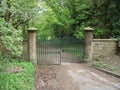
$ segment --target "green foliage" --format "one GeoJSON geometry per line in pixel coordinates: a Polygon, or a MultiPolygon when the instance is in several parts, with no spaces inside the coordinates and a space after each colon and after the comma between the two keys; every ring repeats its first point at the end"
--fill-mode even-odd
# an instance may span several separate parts
{"type": "Polygon", "coordinates": [[[11,62],[13,63],[9,63],[9,65],[7,65],[6,71],[2,72],[0,72],[0,90],[34,90],[34,68],[32,64],[27,62],[11,62]],[[12,73],[9,71],[10,70],[8,69],[12,67],[17,67],[22,69],[20,72],[16,73],[12,73]]]}
{"type": "MultiPolygon", "coordinates": [[[[22,44],[22,39],[21,35],[22,35],[21,31],[19,30],[14,29],[12,25],[9,23],[5,21],[3,20],[5,19],[0,19],[0,35],[1,33],[0,39],[1,43],[0,43],[2,48],[4,48],[8,50],[10,52],[8,53],[14,56],[18,56],[22,53],[23,49],[22,44]]],[[[3,52],[5,53],[4,50],[3,52]]]]}
{"type": "Polygon", "coordinates": [[[51,26],[49,27],[53,27],[53,33],[55,36],[56,37],[65,37],[74,36],[78,38],[83,38],[83,29],[88,26],[90,26],[96,29],[96,30],[94,34],[95,38],[116,38],[120,36],[120,30],[119,32],[120,24],[120,5],[119,7],[120,1],[116,0],[100,0],[102,1],[94,0],[60,0],[62,1],[56,0],[45,0],[48,7],[48,8],[52,9],[51,11],[55,14],[51,14],[56,18],[56,21],[58,21],[53,23],[52,24],[50,20],[49,24],[51,23],[51,26]]]}
{"type": "Polygon", "coordinates": [[[36,0],[18,0],[20,1],[12,0],[2,0],[0,3],[0,41],[1,41],[0,45],[0,49],[2,49],[2,51],[0,51],[1,52],[5,54],[9,54],[13,56],[19,56],[22,52],[23,48],[22,46],[22,42],[23,38],[26,39],[26,30],[28,27],[28,22],[34,20],[36,17],[37,12],[38,14],[39,8],[35,6],[39,5],[38,4],[36,0]]]}
{"type": "Polygon", "coordinates": [[[7,66],[8,67],[10,63],[16,61],[17,63],[18,59],[17,61],[13,56],[3,53],[0,52],[0,72],[2,72],[6,71],[7,66]]]}
{"type": "Polygon", "coordinates": [[[84,31],[83,31],[85,27],[86,27],[88,26],[84,23],[81,23],[81,26],[76,28],[76,30],[74,34],[75,37],[80,38],[84,38],[84,33],[83,35],[84,31]]]}
{"type": "Polygon", "coordinates": [[[107,69],[113,72],[117,70],[116,68],[107,64],[96,61],[94,61],[93,64],[93,66],[99,67],[100,68],[107,69]]]}
{"type": "Polygon", "coordinates": [[[94,36],[97,38],[103,38],[110,37],[110,35],[106,34],[110,31],[106,29],[96,29],[95,33],[94,31],[94,36]]]}
{"type": "Polygon", "coordinates": [[[56,37],[62,37],[60,38],[67,37],[72,37],[83,38],[83,30],[84,28],[89,26],[95,28],[96,30],[94,34],[95,38],[119,38],[120,36],[120,29],[119,31],[120,25],[120,1],[116,0],[100,0],[102,1],[96,0],[37,0],[39,1],[33,0],[22,0],[18,1],[14,0],[2,0],[0,3],[0,17],[5,19],[5,21],[9,22],[15,29],[20,30],[18,29],[23,29],[22,32],[25,40],[26,36],[26,32],[25,29],[26,29],[30,26],[34,26],[38,28],[38,32],[37,35],[39,38],[43,38],[46,39],[49,37],[53,38],[56,37]]]}
{"type": "Polygon", "coordinates": [[[39,2],[38,6],[40,6],[38,7],[42,9],[38,11],[40,12],[37,12],[36,17],[35,19],[30,21],[29,24],[29,26],[32,26],[33,28],[33,26],[37,28],[38,29],[37,33],[37,37],[40,39],[47,39],[49,37],[54,37],[53,32],[53,23],[56,22],[57,22],[57,20],[55,14],[52,9],[48,7],[44,1],[40,2],[39,2]]]}
{"type": "Polygon", "coordinates": [[[36,0],[18,0],[20,1],[12,0],[2,0],[0,3],[0,18],[3,18],[5,21],[10,23],[15,29],[19,30],[19,29],[23,31],[23,36],[24,35],[25,35],[24,33],[26,33],[25,29],[28,28],[28,22],[29,22],[35,19],[36,17],[36,15],[40,9],[41,8],[37,7],[38,3],[36,0]],[[26,28],[21,28],[24,27],[26,28]]]}

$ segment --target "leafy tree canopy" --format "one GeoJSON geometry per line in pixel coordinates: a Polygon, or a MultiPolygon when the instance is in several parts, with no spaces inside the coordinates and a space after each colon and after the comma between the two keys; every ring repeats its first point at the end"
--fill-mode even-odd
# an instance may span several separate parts
{"type": "MultiPolygon", "coordinates": [[[[120,25],[120,5],[119,7],[120,1],[116,0],[44,0],[45,6],[46,11],[42,13],[42,18],[44,18],[44,25],[43,22],[41,26],[38,27],[46,27],[46,28],[39,28],[42,30],[46,32],[50,30],[49,29],[52,30],[52,34],[56,37],[67,37],[71,36],[81,38],[83,37],[83,28],[90,26],[96,29],[94,35],[97,38],[118,38],[120,35],[120,29],[119,31],[120,25]],[[47,29],[46,29],[47,27],[49,28],[47,29]]],[[[40,17],[39,21],[41,19],[40,17]]]]}
{"type": "MultiPolygon", "coordinates": [[[[34,18],[34,16],[36,13],[38,9],[36,6],[37,6],[37,4],[36,0],[1,0],[0,3],[0,42],[1,40],[0,47],[2,48],[7,49],[8,53],[13,55],[14,56],[19,56],[22,52],[23,48],[22,47],[22,39],[23,41],[22,36],[22,26],[26,26],[28,22],[34,18]]],[[[4,49],[5,53],[7,52],[4,49]]]]}

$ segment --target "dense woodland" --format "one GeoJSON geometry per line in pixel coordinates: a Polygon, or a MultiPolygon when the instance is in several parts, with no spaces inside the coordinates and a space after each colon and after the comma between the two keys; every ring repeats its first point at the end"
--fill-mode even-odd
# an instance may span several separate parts
{"type": "Polygon", "coordinates": [[[120,0],[0,0],[0,39],[2,42],[1,46],[2,45],[12,52],[12,54],[17,55],[19,55],[22,48],[20,44],[22,44],[22,40],[27,38],[27,34],[26,31],[28,27],[36,27],[38,30],[37,34],[38,38],[42,38],[46,39],[49,37],[53,38],[58,37],[62,37],[60,38],[67,37],[72,37],[83,38],[83,29],[88,26],[89,26],[95,29],[94,33],[94,37],[97,38],[120,38],[120,0]],[[19,43],[19,46],[15,45],[19,43]]]}

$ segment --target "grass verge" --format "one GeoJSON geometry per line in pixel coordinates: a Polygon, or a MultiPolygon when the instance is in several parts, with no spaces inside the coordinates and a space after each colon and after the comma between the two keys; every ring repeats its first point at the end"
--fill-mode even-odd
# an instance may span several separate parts
{"type": "Polygon", "coordinates": [[[112,72],[116,71],[117,69],[114,67],[104,63],[98,61],[94,61],[92,65],[98,67],[102,69],[106,69],[112,72]]]}
{"type": "Polygon", "coordinates": [[[3,71],[0,71],[0,90],[34,90],[34,65],[33,67],[32,63],[28,62],[13,62],[11,63],[7,63],[2,65],[3,71]]]}

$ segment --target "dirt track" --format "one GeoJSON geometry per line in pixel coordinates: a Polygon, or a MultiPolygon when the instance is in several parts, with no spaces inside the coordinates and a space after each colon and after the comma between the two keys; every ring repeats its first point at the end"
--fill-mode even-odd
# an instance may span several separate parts
{"type": "Polygon", "coordinates": [[[120,79],[114,77],[106,74],[102,72],[98,71],[95,69],[85,64],[69,63],[63,63],[60,65],[56,65],[44,66],[40,66],[40,65],[36,67],[35,82],[35,90],[120,90],[120,79]]]}

